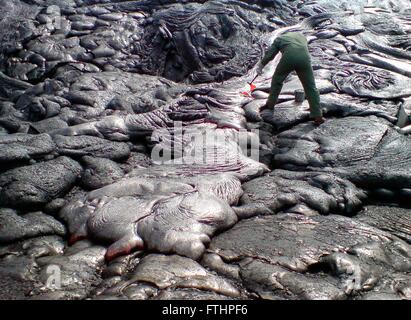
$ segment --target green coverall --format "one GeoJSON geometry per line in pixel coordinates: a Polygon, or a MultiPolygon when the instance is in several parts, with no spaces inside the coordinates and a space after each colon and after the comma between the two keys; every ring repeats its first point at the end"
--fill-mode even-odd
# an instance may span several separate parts
{"type": "Polygon", "coordinates": [[[308,49],[307,40],[303,34],[296,32],[288,32],[278,37],[267,51],[261,62],[262,68],[279,53],[280,50],[282,53],[282,57],[278,65],[272,78],[270,93],[265,107],[273,109],[276,104],[284,82],[286,78],[292,71],[296,71],[297,74],[302,84],[308,101],[310,106],[310,117],[313,118],[322,117],[322,112],[320,106],[320,96],[315,83],[310,55],[308,49]]]}

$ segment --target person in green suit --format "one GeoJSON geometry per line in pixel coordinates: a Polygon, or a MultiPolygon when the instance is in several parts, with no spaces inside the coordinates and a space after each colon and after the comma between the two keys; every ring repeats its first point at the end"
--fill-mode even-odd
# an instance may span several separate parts
{"type": "Polygon", "coordinates": [[[257,74],[261,75],[264,66],[276,56],[281,51],[282,57],[278,65],[272,78],[270,94],[263,109],[273,109],[276,104],[284,82],[286,78],[292,71],[296,72],[303,86],[305,94],[309,103],[310,109],[310,116],[314,121],[318,125],[324,122],[320,105],[320,96],[316,86],[306,37],[302,34],[298,32],[288,32],[277,37],[259,64],[257,74]]]}

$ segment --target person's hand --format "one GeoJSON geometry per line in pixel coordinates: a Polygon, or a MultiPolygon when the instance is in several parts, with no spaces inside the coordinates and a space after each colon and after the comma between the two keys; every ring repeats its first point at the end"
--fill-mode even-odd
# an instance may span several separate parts
{"type": "Polygon", "coordinates": [[[260,62],[257,67],[257,74],[259,77],[262,73],[264,66],[260,63],[262,62],[260,62]]]}
{"type": "Polygon", "coordinates": [[[316,117],[314,120],[315,125],[318,125],[316,126],[320,125],[325,122],[325,118],[321,116],[320,117],[316,117]]]}

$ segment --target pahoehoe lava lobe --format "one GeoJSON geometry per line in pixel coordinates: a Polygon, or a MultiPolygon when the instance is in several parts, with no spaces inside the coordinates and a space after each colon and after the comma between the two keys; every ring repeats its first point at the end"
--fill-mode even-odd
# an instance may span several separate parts
{"type": "Polygon", "coordinates": [[[308,124],[302,124],[295,127],[278,135],[278,142],[275,153],[275,160],[278,166],[287,169],[294,169],[309,168],[314,171],[319,168],[328,172],[332,172],[350,180],[358,185],[371,189],[377,187],[398,190],[410,188],[411,176],[411,166],[410,139],[389,127],[387,123],[374,117],[365,118],[361,117],[348,117],[341,119],[332,119],[319,128],[315,128],[308,124]]]}
{"type": "Polygon", "coordinates": [[[330,213],[353,214],[357,209],[361,207],[362,202],[366,197],[365,193],[349,181],[339,178],[333,174],[318,172],[297,172],[281,170],[277,170],[267,175],[248,182],[243,185],[244,193],[239,201],[241,205],[235,209],[237,213],[241,212],[245,217],[255,214],[261,214],[263,210],[276,213],[282,211],[299,213],[305,215],[327,214],[330,213]]]}
{"type": "Polygon", "coordinates": [[[64,195],[74,184],[82,171],[81,166],[75,161],[66,157],[59,157],[59,158],[45,162],[34,164],[30,166],[21,167],[9,170],[0,175],[0,185],[2,196],[0,199],[0,204],[4,206],[15,207],[25,209],[43,205],[60,196],[64,195]]]}
{"type": "Polygon", "coordinates": [[[241,221],[230,230],[214,238],[209,249],[223,258],[226,262],[239,264],[241,277],[247,287],[256,292],[263,298],[322,299],[342,299],[352,296],[361,291],[368,291],[387,294],[401,293],[396,281],[403,282],[403,273],[409,273],[411,266],[410,260],[411,246],[388,233],[365,224],[342,216],[326,216],[306,217],[289,213],[273,216],[259,217],[241,221]],[[387,272],[394,272],[387,279],[387,272]]]}
{"type": "Polygon", "coordinates": [[[132,249],[139,248],[153,249],[166,253],[177,253],[195,259],[200,258],[214,233],[228,228],[237,222],[237,217],[230,205],[236,204],[242,192],[240,181],[232,175],[221,175],[217,176],[201,176],[175,179],[155,177],[151,178],[137,177],[124,179],[116,183],[94,191],[87,195],[86,199],[70,202],[60,213],[60,217],[68,223],[72,242],[84,237],[89,236],[111,244],[106,254],[106,258],[110,260],[119,255],[129,253],[132,249]]]}
{"type": "Polygon", "coordinates": [[[257,17],[254,11],[243,9],[240,5],[232,5],[217,1],[209,1],[202,4],[192,3],[182,7],[176,6],[157,10],[152,16],[149,23],[145,27],[140,40],[135,46],[135,51],[142,59],[140,70],[156,74],[177,82],[184,81],[195,83],[202,83],[226,80],[235,76],[240,76],[254,65],[254,60],[259,58],[262,54],[262,49],[258,43],[258,38],[262,33],[257,23],[252,20],[257,17]]]}
{"type": "Polygon", "coordinates": [[[97,0],[0,0],[0,227],[0,298],[62,299],[411,299],[410,199],[411,193],[411,28],[411,7],[408,0],[314,0],[266,1],[220,0],[186,1],[171,0],[121,1],[97,0]],[[269,46],[283,31],[297,31],[306,35],[325,122],[316,127],[309,117],[309,102],[296,99],[296,90],[304,89],[295,72],[288,75],[274,111],[263,108],[270,91],[271,79],[280,57],[269,62],[254,83],[257,89],[250,93],[250,81],[255,77],[258,63],[269,46]],[[61,284],[57,288],[48,280],[51,272],[59,271],[61,284]]]}

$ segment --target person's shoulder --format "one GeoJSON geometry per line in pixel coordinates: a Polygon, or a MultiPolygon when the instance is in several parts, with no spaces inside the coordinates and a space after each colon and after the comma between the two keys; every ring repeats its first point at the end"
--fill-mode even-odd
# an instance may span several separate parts
{"type": "Polygon", "coordinates": [[[289,32],[285,32],[281,34],[276,38],[278,39],[285,39],[296,38],[294,37],[298,36],[296,32],[288,31],[289,32]]]}
{"type": "Polygon", "coordinates": [[[305,35],[304,34],[300,32],[296,32],[295,35],[295,37],[297,37],[301,39],[306,40],[307,39],[305,35]]]}
{"type": "Polygon", "coordinates": [[[280,44],[285,41],[286,42],[298,40],[301,41],[301,40],[305,40],[307,38],[301,32],[293,31],[288,31],[279,35],[274,41],[274,43],[280,44]]]}
{"type": "Polygon", "coordinates": [[[301,37],[305,38],[304,34],[302,32],[296,31],[291,31],[286,33],[285,32],[284,36],[291,37],[301,37]]]}

